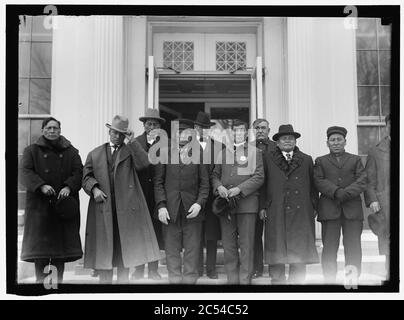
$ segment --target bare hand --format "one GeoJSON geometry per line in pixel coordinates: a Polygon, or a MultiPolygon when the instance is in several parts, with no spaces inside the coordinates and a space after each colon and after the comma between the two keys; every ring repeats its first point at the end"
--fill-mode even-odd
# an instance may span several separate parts
{"type": "Polygon", "coordinates": [[[217,189],[218,192],[220,197],[224,198],[228,198],[228,190],[223,186],[219,186],[217,189]]]}
{"type": "Polygon", "coordinates": [[[370,209],[371,209],[373,213],[376,213],[380,211],[381,209],[379,202],[375,201],[376,202],[372,202],[370,205],[370,209]]]}
{"type": "Polygon", "coordinates": [[[94,187],[93,190],[93,194],[95,201],[99,203],[101,202],[105,202],[107,197],[107,195],[101,190],[97,187],[94,187]]]}
{"type": "Polygon", "coordinates": [[[260,220],[266,220],[267,218],[267,214],[266,209],[261,209],[259,212],[259,216],[260,220]]]}
{"type": "Polygon", "coordinates": [[[49,185],[42,185],[40,188],[41,192],[46,195],[49,196],[56,195],[56,193],[54,189],[49,185]]]}
{"type": "Polygon", "coordinates": [[[195,218],[199,213],[201,209],[201,207],[198,203],[194,203],[190,208],[188,211],[190,213],[185,217],[188,219],[195,218]]]}
{"type": "Polygon", "coordinates": [[[163,208],[158,209],[158,217],[161,222],[167,225],[168,225],[168,220],[170,220],[170,217],[167,208],[163,207],[163,208]]]}
{"type": "Polygon", "coordinates": [[[57,198],[60,199],[58,198],[63,198],[69,196],[71,192],[71,191],[70,187],[67,186],[62,189],[60,191],[57,198]]]}
{"type": "Polygon", "coordinates": [[[235,187],[228,190],[228,196],[229,198],[234,197],[240,194],[241,190],[237,187],[235,187]]]}
{"type": "Polygon", "coordinates": [[[134,131],[133,131],[129,129],[127,129],[127,133],[125,135],[128,141],[128,143],[132,142],[132,141],[134,138],[134,131]]]}

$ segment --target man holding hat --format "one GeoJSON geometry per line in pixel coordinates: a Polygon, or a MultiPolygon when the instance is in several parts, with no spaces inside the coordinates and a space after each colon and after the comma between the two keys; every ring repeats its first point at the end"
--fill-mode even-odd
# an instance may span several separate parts
{"type": "Polygon", "coordinates": [[[276,148],[268,153],[264,160],[266,168],[265,193],[261,193],[260,197],[261,209],[259,215],[265,222],[264,245],[265,262],[269,264],[270,275],[272,284],[281,284],[286,281],[285,272],[285,265],[289,263],[289,271],[288,284],[300,284],[305,280],[306,272],[306,264],[313,264],[319,261],[315,243],[315,211],[317,207],[318,195],[313,182],[313,162],[311,156],[304,153],[296,146],[296,141],[301,135],[293,130],[292,125],[288,124],[279,126],[279,131],[272,137],[277,144],[276,148]]]}
{"type": "MultiPolygon", "coordinates": [[[[157,135],[161,125],[165,123],[165,119],[161,118],[157,109],[147,109],[145,114],[146,115],[138,119],[143,122],[144,130],[143,134],[139,135],[136,139],[145,151],[148,152],[151,146],[155,144],[159,138],[157,135]]],[[[154,166],[151,165],[146,168],[138,172],[139,180],[148,206],[149,212],[152,217],[153,225],[160,248],[163,248],[163,244],[161,230],[161,223],[153,217],[155,208],[153,181],[154,170],[154,166]]],[[[161,276],[158,272],[158,261],[148,262],[148,279],[160,280],[161,276]]],[[[145,265],[136,266],[135,272],[131,275],[133,279],[142,279],[144,276],[144,269],[145,265]]]]}
{"type": "Polygon", "coordinates": [[[356,275],[360,277],[362,256],[361,243],[361,236],[363,225],[363,210],[360,195],[366,188],[366,174],[360,157],[349,153],[345,152],[347,129],[337,126],[333,126],[327,129],[327,145],[330,151],[329,154],[319,157],[315,160],[314,173],[314,179],[316,187],[321,194],[319,202],[318,213],[318,220],[322,225],[322,240],[323,244],[322,259],[322,266],[324,278],[326,283],[335,283],[337,272],[337,254],[339,246],[341,229],[343,234],[343,241],[345,257],[345,266],[354,266],[356,269],[356,275]]]}
{"type": "Polygon", "coordinates": [[[364,193],[366,206],[371,208],[372,213],[369,217],[369,224],[372,230],[378,237],[379,255],[386,255],[386,280],[389,280],[390,244],[390,165],[391,139],[390,135],[391,125],[390,114],[385,117],[386,127],[386,137],[370,150],[367,158],[366,169],[368,180],[367,188],[364,193]]]}
{"type": "MultiPolygon", "coordinates": [[[[217,216],[212,213],[212,208],[213,196],[212,189],[210,189],[209,196],[205,206],[205,215],[206,217],[203,226],[203,234],[201,240],[201,244],[199,260],[199,275],[202,276],[204,263],[203,247],[206,243],[206,275],[212,279],[217,279],[218,275],[216,271],[217,241],[221,239],[220,224],[217,216]]],[[[201,163],[207,164],[209,176],[212,174],[215,164],[215,160],[218,154],[225,146],[209,137],[209,129],[216,124],[211,122],[209,114],[203,112],[199,112],[194,123],[194,128],[196,131],[196,137],[200,144],[203,151],[201,155],[201,163]]]]}
{"type": "Polygon", "coordinates": [[[117,267],[118,283],[129,283],[129,268],[158,260],[162,258],[144,195],[136,172],[145,168],[149,165],[148,156],[139,143],[133,139],[133,132],[127,128],[129,123],[128,118],[118,115],[113,118],[112,124],[105,124],[109,130],[110,142],[105,143],[91,151],[88,155],[83,171],[82,187],[90,197],[87,219],[85,246],[84,267],[97,270],[100,278],[100,283],[112,283],[113,267],[117,267]],[[129,141],[128,145],[124,143],[125,136],[129,141]]]}
{"type": "Polygon", "coordinates": [[[173,138],[170,142],[169,151],[169,157],[172,161],[165,163],[160,163],[155,166],[154,187],[154,192],[158,218],[162,224],[169,281],[173,284],[195,284],[198,278],[198,268],[199,256],[202,234],[202,222],[204,218],[204,209],[209,193],[209,175],[207,165],[201,164],[199,158],[194,162],[187,162],[196,150],[201,153],[199,143],[193,139],[189,142],[188,132],[192,132],[194,124],[190,119],[178,119],[178,130],[173,133],[173,138]],[[181,252],[184,247],[183,261],[181,261],[181,252]]]}

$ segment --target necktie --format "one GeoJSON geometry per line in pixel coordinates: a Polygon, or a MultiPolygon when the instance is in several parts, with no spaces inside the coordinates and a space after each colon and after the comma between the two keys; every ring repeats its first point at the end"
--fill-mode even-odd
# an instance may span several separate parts
{"type": "Polygon", "coordinates": [[[290,154],[291,153],[286,153],[286,159],[288,163],[292,160],[292,158],[290,154]]]}
{"type": "Polygon", "coordinates": [[[113,148],[112,155],[112,163],[115,164],[116,159],[118,151],[119,146],[117,145],[113,145],[112,148],[113,148]]]}

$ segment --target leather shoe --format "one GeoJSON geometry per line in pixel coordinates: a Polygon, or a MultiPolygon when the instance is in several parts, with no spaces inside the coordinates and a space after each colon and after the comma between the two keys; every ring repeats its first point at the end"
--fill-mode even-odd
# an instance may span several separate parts
{"type": "Polygon", "coordinates": [[[218,279],[218,273],[216,272],[209,272],[208,274],[207,272],[207,277],[211,279],[218,279]]]}
{"type": "Polygon", "coordinates": [[[257,271],[253,273],[252,278],[253,279],[259,278],[263,276],[264,275],[260,272],[257,271]]]}
{"type": "Polygon", "coordinates": [[[154,280],[161,280],[162,278],[162,276],[157,272],[159,271],[149,271],[148,274],[148,278],[154,280]]]}

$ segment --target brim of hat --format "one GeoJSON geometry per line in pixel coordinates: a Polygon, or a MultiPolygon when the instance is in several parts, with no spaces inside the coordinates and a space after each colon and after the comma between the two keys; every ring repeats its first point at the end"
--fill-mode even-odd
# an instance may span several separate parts
{"type": "Polygon", "coordinates": [[[342,133],[344,132],[338,131],[331,131],[327,133],[327,137],[329,137],[333,134],[339,134],[345,137],[346,137],[346,134],[342,133]]]}
{"type": "Polygon", "coordinates": [[[300,135],[302,134],[295,132],[291,132],[289,133],[278,133],[274,135],[273,136],[272,140],[276,141],[280,138],[279,137],[286,135],[293,135],[296,139],[302,136],[300,135]]]}
{"type": "Polygon", "coordinates": [[[128,130],[125,131],[121,129],[114,127],[111,125],[107,123],[106,126],[107,128],[112,129],[121,133],[126,134],[128,133],[128,130]]]}
{"type": "Polygon", "coordinates": [[[214,122],[210,122],[209,124],[198,122],[195,121],[194,124],[197,125],[201,126],[202,127],[209,128],[217,124],[214,122]]]}
{"type": "Polygon", "coordinates": [[[153,117],[149,116],[151,117],[141,117],[138,119],[142,122],[145,122],[146,120],[151,119],[157,120],[163,123],[167,122],[166,121],[164,118],[158,117],[153,117]]]}

